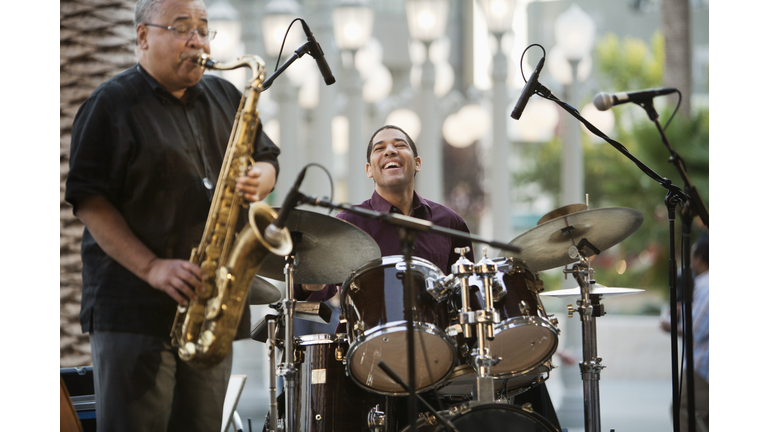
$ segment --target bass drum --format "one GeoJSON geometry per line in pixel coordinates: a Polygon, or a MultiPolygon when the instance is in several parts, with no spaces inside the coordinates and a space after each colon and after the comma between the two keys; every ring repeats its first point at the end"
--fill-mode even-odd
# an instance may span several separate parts
{"type": "MultiPolygon", "coordinates": [[[[372,392],[396,396],[408,395],[406,391],[377,365],[382,360],[404,380],[408,382],[407,326],[405,276],[406,264],[403,256],[386,256],[369,262],[352,273],[344,283],[340,294],[341,312],[345,319],[350,343],[347,366],[350,377],[361,386],[372,392]]],[[[433,298],[427,291],[428,284],[443,277],[443,272],[426,260],[414,256],[411,263],[415,295],[415,302],[412,313],[414,329],[414,353],[416,392],[430,390],[450,374],[454,365],[455,350],[454,343],[444,332],[449,320],[445,306],[433,298]]]]}
{"type": "MultiPolygon", "coordinates": [[[[449,420],[459,432],[501,432],[505,431],[524,432],[559,432],[558,429],[540,415],[516,405],[496,403],[477,405],[465,404],[453,407],[447,411],[437,412],[441,417],[449,420]]],[[[417,421],[416,428],[418,432],[442,432],[448,430],[440,421],[430,414],[422,414],[417,421]]],[[[410,426],[405,428],[400,432],[411,432],[410,426]]]]}
{"type": "MultiPolygon", "coordinates": [[[[314,334],[299,337],[295,352],[295,356],[297,372],[295,409],[297,432],[328,432],[335,431],[368,432],[375,430],[383,432],[395,432],[407,425],[407,405],[403,402],[404,398],[389,397],[368,392],[353,382],[345,373],[344,359],[348,348],[346,335],[314,334]]],[[[281,418],[285,419],[284,407],[279,413],[281,418]]]]}

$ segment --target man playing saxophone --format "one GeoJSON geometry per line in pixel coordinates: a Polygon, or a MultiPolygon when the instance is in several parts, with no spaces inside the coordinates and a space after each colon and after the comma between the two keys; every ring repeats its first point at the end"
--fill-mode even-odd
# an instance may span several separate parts
{"type": "MultiPolygon", "coordinates": [[[[86,227],[82,241],[83,289],[80,319],[83,331],[90,334],[93,359],[98,431],[208,431],[220,429],[225,395],[232,363],[232,354],[212,369],[198,370],[180,360],[169,336],[177,305],[186,305],[201,285],[202,271],[189,260],[190,252],[201,238],[241,95],[239,90],[224,80],[204,73],[195,62],[198,54],[211,52],[209,43],[216,33],[209,28],[205,6],[201,0],[138,0],[135,17],[137,65],[101,84],[81,107],[73,124],[70,164],[65,197],[86,227]]],[[[258,127],[251,170],[237,180],[236,190],[249,202],[263,200],[274,187],[279,168],[277,160],[280,151],[258,127]]],[[[248,337],[250,317],[246,306],[236,338],[248,337]]]]}

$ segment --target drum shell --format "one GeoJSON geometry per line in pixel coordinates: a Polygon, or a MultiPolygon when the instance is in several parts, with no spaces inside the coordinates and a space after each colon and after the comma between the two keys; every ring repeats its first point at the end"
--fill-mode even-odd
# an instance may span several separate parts
{"type": "MultiPolygon", "coordinates": [[[[543,284],[536,275],[523,263],[513,258],[500,258],[494,260],[499,268],[505,270],[498,273],[497,278],[502,280],[506,289],[506,295],[492,303],[501,320],[494,327],[494,339],[488,343],[492,356],[501,358],[501,361],[490,367],[490,375],[497,377],[514,377],[530,375],[537,381],[543,372],[549,372],[551,367],[541,367],[555,354],[558,343],[558,329],[550,320],[538,294],[543,288],[543,284]],[[525,311],[520,309],[524,303],[525,311]]],[[[482,309],[484,305],[484,292],[482,279],[476,276],[471,278],[470,307],[474,310],[482,309]]]]}
{"type": "Polygon", "coordinates": [[[382,432],[395,432],[407,425],[407,406],[402,398],[390,397],[365,391],[346,375],[344,359],[348,349],[346,335],[340,334],[335,335],[319,334],[299,337],[295,348],[296,374],[295,411],[297,416],[296,423],[298,432],[354,431],[369,432],[368,419],[369,413],[375,408],[386,415],[386,422],[382,432]]]}
{"type": "MultiPolygon", "coordinates": [[[[370,262],[353,272],[344,283],[340,294],[342,315],[345,319],[350,342],[349,375],[362,386],[370,391],[393,395],[407,395],[405,391],[376,367],[374,358],[381,358],[407,382],[407,332],[405,262],[403,256],[389,256],[370,262]]],[[[443,333],[449,322],[447,308],[426,291],[428,280],[443,277],[443,273],[428,261],[415,257],[411,259],[415,301],[413,315],[416,358],[416,391],[420,392],[430,389],[449,374],[453,366],[455,351],[452,340],[443,333]]]]}

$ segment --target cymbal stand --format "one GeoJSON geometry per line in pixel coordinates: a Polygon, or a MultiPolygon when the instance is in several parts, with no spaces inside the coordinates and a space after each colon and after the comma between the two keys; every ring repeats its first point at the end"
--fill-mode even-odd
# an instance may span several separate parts
{"type": "Polygon", "coordinates": [[[277,428],[278,414],[276,373],[276,352],[277,348],[276,339],[276,319],[280,318],[276,316],[270,316],[268,322],[268,341],[267,346],[269,358],[270,377],[269,384],[269,393],[270,397],[269,410],[269,419],[268,432],[276,432],[277,428]]]}
{"type": "Polygon", "coordinates": [[[587,259],[579,252],[580,262],[573,265],[572,270],[565,269],[563,273],[570,273],[578,283],[581,289],[581,299],[577,301],[578,309],[574,309],[572,305],[568,304],[568,317],[572,317],[574,312],[578,312],[581,318],[582,330],[583,361],[579,364],[583,382],[584,400],[584,410],[585,432],[601,432],[600,417],[599,381],[601,370],[606,367],[601,364],[602,359],[597,356],[596,318],[604,315],[604,307],[599,302],[600,295],[590,295],[591,287],[595,282],[593,278],[593,271],[587,259]]]}
{"type": "Polygon", "coordinates": [[[283,312],[285,333],[284,348],[284,360],[278,369],[278,375],[284,377],[286,401],[285,402],[285,417],[286,432],[296,432],[296,411],[294,407],[296,396],[296,382],[297,370],[294,364],[294,315],[296,303],[293,286],[294,278],[294,256],[289,254],[286,258],[286,264],[284,270],[286,281],[286,297],[283,303],[283,312]]]}

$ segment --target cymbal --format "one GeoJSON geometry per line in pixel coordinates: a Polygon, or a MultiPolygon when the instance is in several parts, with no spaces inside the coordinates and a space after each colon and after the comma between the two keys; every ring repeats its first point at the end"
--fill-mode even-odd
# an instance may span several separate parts
{"type": "Polygon", "coordinates": [[[277,288],[269,282],[258,276],[255,275],[249,287],[249,305],[262,305],[274,303],[282,299],[282,295],[278,288],[277,288]]]}
{"type": "MultiPolygon", "coordinates": [[[[614,288],[608,287],[598,284],[594,284],[590,290],[590,294],[599,295],[606,297],[611,297],[634,294],[645,291],[641,289],[623,288],[614,288]]],[[[538,294],[541,296],[560,297],[581,296],[581,290],[580,286],[575,288],[544,292],[538,294]]]]}
{"type": "Polygon", "coordinates": [[[514,239],[508,244],[520,248],[521,252],[502,251],[502,256],[510,256],[524,261],[531,270],[537,271],[550,269],[579,261],[577,256],[572,257],[569,250],[573,246],[580,247],[581,242],[586,242],[586,246],[582,248],[585,257],[590,257],[619,243],[637,230],[643,221],[643,214],[636,210],[627,208],[614,207],[590,210],[579,211],[551,219],[525,232],[514,239]]]}
{"type": "Polygon", "coordinates": [[[549,221],[555,219],[559,217],[578,212],[588,210],[588,206],[586,204],[582,204],[573,204],[561,207],[550,212],[541,217],[537,223],[537,226],[549,221]]]}
{"type": "MultiPolygon", "coordinates": [[[[381,257],[381,252],[376,242],[365,231],[346,221],[325,214],[309,211],[294,209],[289,214],[285,226],[291,234],[293,242],[294,270],[294,283],[309,284],[341,284],[351,272],[368,262],[381,257]]],[[[285,257],[269,254],[260,267],[256,274],[276,280],[284,280],[285,257]]]]}

